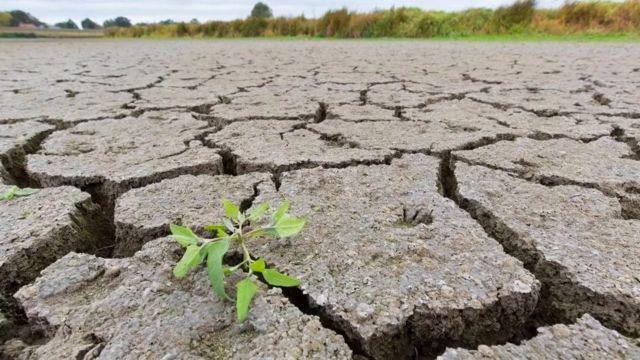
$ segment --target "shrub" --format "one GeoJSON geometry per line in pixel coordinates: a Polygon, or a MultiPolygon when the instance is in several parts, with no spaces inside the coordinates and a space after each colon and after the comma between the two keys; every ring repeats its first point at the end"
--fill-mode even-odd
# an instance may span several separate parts
{"type": "Polygon", "coordinates": [[[533,18],[536,3],[535,0],[519,0],[509,6],[500,7],[494,12],[489,25],[489,32],[510,32],[514,29],[520,29],[528,26],[531,22],[533,18]]]}
{"type": "Polygon", "coordinates": [[[585,2],[580,3],[574,2],[566,3],[559,9],[559,17],[562,23],[571,27],[575,27],[579,29],[585,29],[591,27],[598,27],[606,26],[612,23],[613,19],[610,15],[610,7],[607,3],[585,2]]]}
{"type": "Polygon", "coordinates": [[[316,33],[321,36],[332,37],[345,37],[345,35],[349,33],[348,28],[349,22],[350,24],[351,15],[346,8],[340,9],[342,10],[329,11],[323,15],[318,22],[317,30],[316,33]]]}

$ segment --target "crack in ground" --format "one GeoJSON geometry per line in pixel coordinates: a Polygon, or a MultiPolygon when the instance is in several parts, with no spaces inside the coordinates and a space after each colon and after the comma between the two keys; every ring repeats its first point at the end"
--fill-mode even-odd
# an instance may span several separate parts
{"type": "Polygon", "coordinates": [[[635,155],[627,157],[631,159],[640,161],[640,142],[636,138],[631,136],[627,136],[625,130],[619,126],[614,124],[613,126],[614,128],[610,135],[613,138],[617,141],[627,144],[635,155]]]}
{"type": "Polygon", "coordinates": [[[54,129],[47,130],[27,140],[26,144],[16,146],[11,149],[4,155],[0,156],[1,165],[7,170],[8,174],[11,178],[6,180],[22,188],[29,187],[35,187],[36,185],[29,177],[26,171],[26,161],[27,155],[37,153],[41,148],[43,143],[48,137],[51,134],[59,129],[54,128],[54,129]]]}
{"type": "MultiPolygon", "coordinates": [[[[351,325],[337,314],[332,313],[327,307],[316,304],[311,297],[299,288],[283,288],[282,291],[292,305],[297,307],[302,313],[317,317],[325,328],[329,329],[342,336],[356,357],[368,359],[372,357],[365,349],[365,342],[351,325]]],[[[434,359],[449,347],[461,347],[472,349],[482,344],[496,345],[506,343],[495,341],[490,337],[478,339],[471,344],[464,341],[438,337],[436,333],[433,337],[433,342],[421,348],[422,354],[416,347],[409,358],[420,359],[434,359]]],[[[399,344],[405,343],[412,344],[418,343],[414,340],[417,336],[412,329],[413,315],[408,318],[406,323],[399,327],[391,330],[387,333],[376,335],[385,338],[385,342],[390,340],[399,344]]],[[[519,341],[533,337],[534,333],[523,327],[510,341],[519,341]]],[[[418,212],[412,215],[405,212],[403,217],[411,221],[422,221],[429,222],[430,214],[426,214],[418,219],[418,212]]],[[[451,193],[451,188],[438,184],[445,194],[451,193]]],[[[280,179],[274,176],[274,181],[279,190],[280,179]]],[[[449,159],[451,153],[445,153],[444,158],[449,159]]],[[[443,171],[439,178],[445,177],[447,172],[443,171]]]]}
{"type": "Polygon", "coordinates": [[[556,116],[570,116],[581,113],[575,112],[562,111],[555,109],[541,109],[543,110],[530,109],[520,105],[514,105],[495,102],[474,98],[473,96],[467,97],[467,98],[475,102],[491,106],[497,109],[504,111],[511,109],[517,109],[531,113],[539,117],[543,117],[548,118],[556,116]]]}
{"type": "Polygon", "coordinates": [[[313,122],[316,123],[320,123],[325,120],[326,120],[327,116],[328,105],[324,102],[319,102],[318,104],[318,108],[315,113],[314,115],[313,122]]]}
{"type": "MultiPolygon", "coordinates": [[[[549,326],[554,324],[574,322],[588,310],[581,310],[580,302],[598,304],[619,304],[619,300],[614,297],[596,293],[576,282],[573,277],[562,265],[545,259],[544,255],[531,244],[523,241],[518,233],[512,229],[490,211],[474,200],[465,198],[459,193],[457,179],[455,175],[455,167],[456,159],[450,153],[442,157],[439,175],[439,188],[444,196],[452,200],[478,222],[489,236],[501,244],[505,252],[521,261],[524,267],[535,276],[542,285],[540,296],[536,309],[518,335],[510,341],[518,343],[536,335],[535,329],[540,326],[549,326]],[[559,293],[567,297],[561,302],[572,304],[575,315],[568,317],[566,313],[552,307],[553,300],[559,293]]],[[[598,317],[604,324],[626,336],[634,336],[607,318],[598,317]]]]}
{"type": "Polygon", "coordinates": [[[366,90],[361,90],[359,93],[359,100],[361,103],[361,105],[367,105],[368,99],[368,93],[369,89],[364,89],[366,90]]]}
{"type": "Polygon", "coordinates": [[[593,114],[597,116],[614,117],[620,117],[630,119],[640,119],[640,112],[622,112],[618,113],[599,113],[593,114]]]}
{"type": "MultiPolygon", "coordinates": [[[[353,336],[353,331],[345,330],[350,326],[345,322],[340,322],[335,320],[329,313],[325,307],[313,305],[310,297],[303,292],[300,288],[281,288],[283,294],[291,304],[304,314],[315,317],[318,319],[323,327],[332,331],[341,336],[347,345],[351,350],[354,356],[363,359],[372,359],[364,350],[362,340],[358,341],[353,336]]],[[[259,279],[269,286],[261,277],[259,279]]]]}
{"type": "Polygon", "coordinates": [[[482,83],[492,85],[499,85],[504,83],[501,81],[492,81],[473,77],[466,73],[462,73],[462,79],[465,81],[470,81],[473,83],[482,83]]]}
{"type": "Polygon", "coordinates": [[[4,264],[3,268],[10,273],[17,273],[17,276],[10,279],[0,279],[3,284],[0,293],[0,309],[11,321],[11,327],[6,334],[0,334],[0,338],[14,338],[29,344],[37,343],[46,337],[46,329],[36,323],[30,322],[22,306],[13,296],[20,288],[34,281],[42,270],[70,252],[82,252],[99,256],[104,256],[108,253],[103,246],[111,242],[113,238],[109,234],[110,224],[101,207],[91,199],[75,204],[75,211],[69,214],[71,223],[68,227],[62,228],[57,232],[49,234],[49,239],[44,243],[36,248],[26,248],[20,253],[15,255],[23,258],[14,262],[27,263],[31,266],[19,272],[12,270],[12,264],[4,264]],[[68,250],[58,251],[59,246],[66,246],[65,240],[73,239],[77,243],[68,250]]]}
{"type": "MultiPolygon", "coordinates": [[[[502,171],[510,174],[520,179],[535,183],[549,187],[573,185],[589,189],[597,190],[608,197],[617,199],[621,207],[621,215],[623,219],[628,220],[635,219],[640,220],[638,213],[637,206],[633,201],[629,201],[622,195],[616,193],[615,189],[609,189],[597,183],[582,182],[559,176],[536,175],[531,173],[526,169],[522,170],[514,169],[509,169],[480,161],[475,161],[452,155],[455,160],[470,165],[482,166],[494,170],[502,171]]],[[[631,185],[621,186],[625,192],[630,193],[640,192],[640,188],[631,185]]],[[[526,168],[532,166],[528,162],[521,161],[518,163],[526,168]]]]}

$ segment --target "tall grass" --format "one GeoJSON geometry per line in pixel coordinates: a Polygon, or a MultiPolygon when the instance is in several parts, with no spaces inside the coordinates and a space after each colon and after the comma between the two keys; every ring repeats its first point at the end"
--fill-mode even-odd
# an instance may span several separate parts
{"type": "Polygon", "coordinates": [[[537,9],[535,0],[519,0],[509,6],[504,6],[494,10],[479,8],[458,12],[426,11],[416,8],[403,7],[364,13],[356,13],[346,9],[330,10],[317,20],[303,17],[279,17],[267,19],[253,17],[230,21],[210,21],[202,24],[186,23],[140,25],[129,28],[105,28],[105,35],[112,37],[159,37],[163,38],[186,37],[215,37],[219,38],[248,37],[297,37],[362,38],[395,37],[411,38],[450,37],[509,34],[549,34],[553,35],[574,34],[599,34],[640,33],[640,0],[627,0],[621,3],[605,2],[568,2],[557,9],[537,9]]]}

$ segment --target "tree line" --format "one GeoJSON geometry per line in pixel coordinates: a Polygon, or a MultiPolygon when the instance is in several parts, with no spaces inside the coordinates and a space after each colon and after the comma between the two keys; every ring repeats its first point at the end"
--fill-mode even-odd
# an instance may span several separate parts
{"type": "MultiPolygon", "coordinates": [[[[49,28],[50,26],[29,13],[21,10],[15,10],[11,11],[0,11],[0,26],[9,27],[17,27],[23,24],[27,24],[43,28],[49,28]]],[[[102,25],[99,24],[89,18],[86,18],[80,22],[82,29],[87,30],[100,29],[104,27],[129,27],[133,26],[130,20],[125,17],[115,17],[117,18],[105,20],[102,25]]],[[[53,27],[64,29],[81,29],[73,20],[69,19],[69,20],[53,24],[53,27]]]]}

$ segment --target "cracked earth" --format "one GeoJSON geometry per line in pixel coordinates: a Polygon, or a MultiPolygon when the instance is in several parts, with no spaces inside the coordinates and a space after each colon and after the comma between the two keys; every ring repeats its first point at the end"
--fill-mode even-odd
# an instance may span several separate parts
{"type": "Polygon", "coordinates": [[[52,41],[0,41],[0,193],[14,185],[40,188],[37,194],[0,202],[0,359],[457,359],[640,359],[640,78],[638,45],[608,44],[515,44],[423,42],[125,41],[52,41]],[[180,282],[171,275],[181,249],[168,236],[170,223],[183,223],[198,231],[222,215],[220,201],[224,196],[248,209],[258,202],[291,200],[292,214],[309,219],[304,232],[289,241],[256,242],[256,254],[303,281],[299,289],[262,288],[245,323],[235,323],[233,304],[213,297],[204,268],[180,282]]]}

